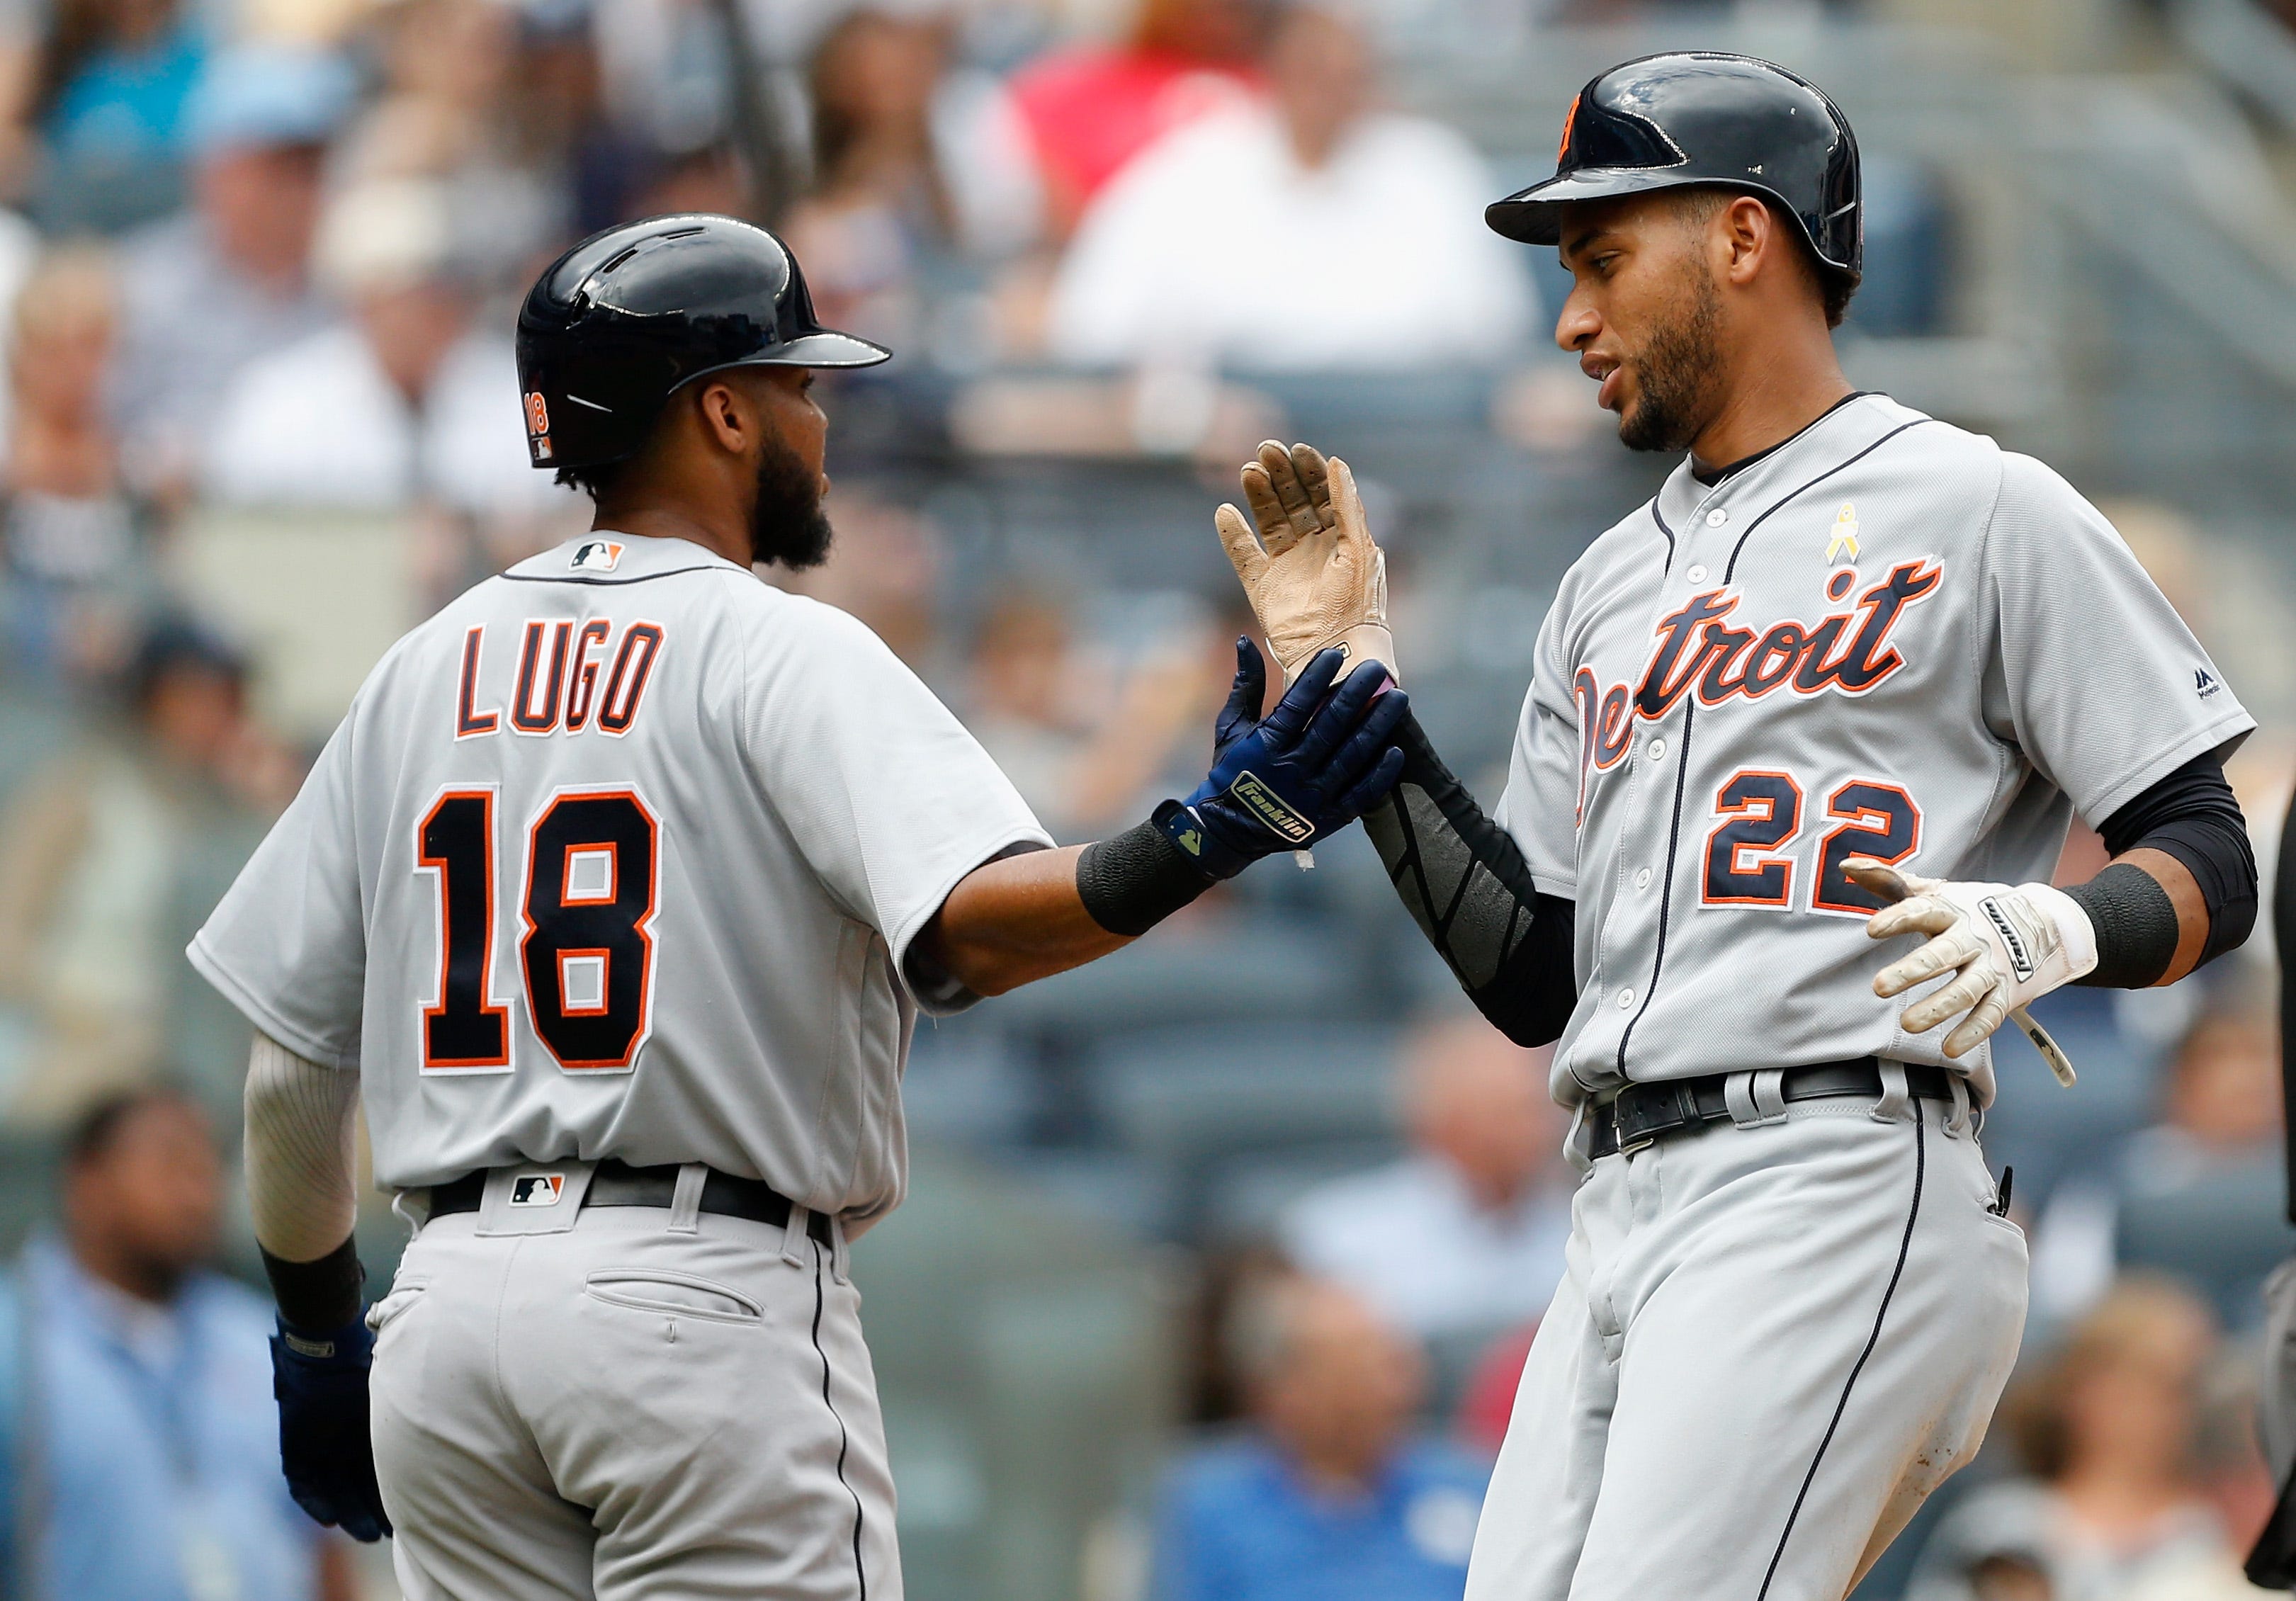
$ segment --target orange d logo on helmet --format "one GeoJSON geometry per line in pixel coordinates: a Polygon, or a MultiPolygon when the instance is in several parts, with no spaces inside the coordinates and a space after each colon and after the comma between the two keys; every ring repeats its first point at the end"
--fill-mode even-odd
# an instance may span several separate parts
{"type": "Polygon", "coordinates": [[[1562,165],[1569,148],[1583,95],[1574,95],[1565,117],[1556,152],[1556,162],[1558,168],[1562,165]]]}

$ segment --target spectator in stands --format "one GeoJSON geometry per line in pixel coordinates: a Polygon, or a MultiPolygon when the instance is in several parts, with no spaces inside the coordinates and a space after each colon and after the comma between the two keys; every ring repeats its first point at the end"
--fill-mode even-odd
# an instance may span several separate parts
{"type": "Polygon", "coordinates": [[[8,363],[8,425],[4,474],[0,474],[0,540],[4,540],[9,654],[13,667],[62,685],[83,687],[119,669],[134,641],[134,622],[154,581],[148,558],[157,520],[152,507],[130,490],[104,404],[115,345],[117,285],[110,261],[97,246],[60,249],[36,269],[17,302],[8,363]]]}
{"type": "Polygon", "coordinates": [[[2288,1253],[2291,1237],[2284,1219],[2278,1037],[2263,1008],[2238,998],[2202,1014],[2179,1046],[2164,1085],[2160,1120],[2128,1140],[2100,1172],[2061,1183],[2036,1223],[2033,1252],[2036,1315],[2057,1320],[2075,1316],[2107,1287],[2116,1271],[2130,1266],[2163,1268],[2187,1277],[2216,1302],[2219,1316],[2236,1327],[2259,1317],[2260,1280],[2288,1253]]]}
{"type": "Polygon", "coordinates": [[[375,179],[336,199],[322,224],[316,255],[322,278],[353,310],[349,322],[323,330],[250,365],[227,390],[205,453],[204,488],[215,497],[232,504],[394,510],[429,502],[476,516],[531,514],[574,501],[528,463],[513,354],[506,332],[472,323],[475,286],[452,233],[447,194],[434,182],[375,179]]]}
{"type": "Polygon", "coordinates": [[[1546,1085],[1546,1053],[1518,1048],[1477,1016],[1447,1014],[1422,1024],[1407,1039],[1399,1069],[1399,1097],[1414,1152],[1391,1166],[1331,1182],[1300,1198],[1283,1219],[1279,1239],[1288,1257],[1304,1269],[1347,1284],[1391,1319],[1425,1339],[1488,1336],[1540,1316],[1561,1279],[1570,1225],[1570,1179],[1560,1153],[1566,1129],[1546,1085]]]}
{"type": "Polygon", "coordinates": [[[1272,100],[1208,117],[1167,136],[1107,186],[1084,218],[1054,283],[1049,315],[1050,349],[1059,359],[1087,365],[1193,361],[1250,370],[1398,370],[1504,360],[1526,335],[1533,307],[1521,255],[1483,226],[1482,209],[1496,188],[1464,138],[1438,123],[1376,109],[1371,46],[1355,24],[1336,12],[1303,3],[1288,8],[1274,30],[1265,61],[1272,100]]]}
{"type": "Polygon", "coordinates": [[[1090,45],[1059,51],[1022,70],[1013,80],[1013,94],[1029,131],[1046,193],[1049,220],[1056,236],[1064,236],[1103,188],[1139,153],[1162,135],[1208,112],[1250,97],[1259,86],[1253,62],[1262,22],[1263,0],[1139,0],[1130,34],[1115,47],[1090,45]]]}
{"type": "Polygon", "coordinates": [[[234,1119],[248,1037],[244,1026],[214,1028],[208,990],[182,956],[183,948],[260,838],[270,811],[296,779],[245,717],[242,663],[198,628],[173,620],[155,627],[137,653],[127,690],[131,725],[119,735],[94,737],[29,780],[2,821],[11,848],[0,856],[0,991],[29,1042],[8,1099],[7,1118],[22,1125],[57,1128],[98,1100],[176,1066],[218,1116],[234,1119]]]}
{"type": "Polygon", "coordinates": [[[6,119],[37,138],[32,210],[49,232],[117,231],[168,212],[180,201],[186,144],[185,110],[207,51],[202,13],[186,0],[43,0],[30,7],[29,32],[37,38],[30,73],[17,86],[28,95],[6,119]]]}
{"type": "Polygon", "coordinates": [[[311,278],[311,247],[319,212],[325,145],[348,110],[356,86],[350,66],[332,53],[275,45],[245,45],[212,59],[193,96],[189,114],[193,159],[191,208],[131,236],[122,247],[120,271],[124,317],[121,359],[113,379],[114,409],[123,434],[136,440],[135,472],[141,483],[186,487],[198,447],[228,384],[248,363],[323,328],[331,311],[311,278]]]}
{"type": "Polygon", "coordinates": [[[937,259],[960,257],[989,262],[1031,244],[1041,224],[1042,199],[1024,128],[1001,86],[986,74],[951,67],[947,19],[864,8],[833,25],[814,53],[809,74],[814,128],[815,193],[791,214],[788,232],[823,317],[899,348],[911,341],[916,320],[915,275],[937,259]]]}
{"type": "Polygon", "coordinates": [[[2249,1584],[2242,1564],[2274,1510],[2278,1490],[2259,1447],[2258,1372],[2253,1349],[2235,1344],[2220,1348],[2202,1377],[2193,1449],[2194,1482],[2217,1519],[2223,1538],[2205,1549],[2196,1544],[2186,1559],[2150,1564],[2142,1580],[2131,1585],[2122,1601],[2258,1601],[2266,1593],[2249,1584]]]}
{"type": "Polygon", "coordinates": [[[560,194],[569,212],[562,231],[570,241],[657,209],[637,206],[636,194],[660,171],[658,155],[607,114],[603,96],[603,63],[588,0],[533,0],[515,7],[518,57],[511,116],[511,139],[516,161],[546,188],[560,194]]]}
{"type": "Polygon", "coordinates": [[[36,1498],[37,1595],[82,1601],[348,1601],[357,1594],[346,1542],[319,1529],[291,1503],[281,1474],[266,1347],[272,1319],[266,1301],[214,1270],[226,1182],[207,1116],[184,1096],[155,1088],[105,1100],[79,1121],[65,1154],[62,1237],[36,1239],[20,1265],[22,1333],[35,1386],[28,1396],[0,1395],[32,1441],[19,1494],[36,1498]]]}
{"type": "Polygon", "coordinates": [[[1253,1425],[1242,1438],[1201,1449],[1178,1464],[1165,1490],[1153,1552],[1153,1601],[1455,1601],[1460,1595],[1486,1481],[1485,1471],[1447,1448],[1411,1439],[1412,1419],[1423,1389],[1421,1359],[1409,1342],[1349,1291],[1327,1282],[1284,1276],[1249,1284],[1236,1296],[1226,1331],[1229,1363],[1247,1395],[1253,1425]]]}
{"type": "Polygon", "coordinates": [[[346,182],[362,187],[392,180],[424,180],[433,185],[449,217],[462,267],[495,279],[521,282],[563,242],[570,195],[551,179],[552,153],[522,148],[519,113],[527,100],[521,7],[492,0],[406,0],[381,12],[382,81],[379,93],[344,138],[337,160],[346,182]]]}
{"type": "Polygon", "coordinates": [[[1217,706],[1234,668],[1232,648],[1215,660],[1196,638],[1151,654],[1111,686],[1109,664],[1083,661],[1074,649],[1068,610],[1041,593],[1017,591],[1002,595],[985,618],[975,644],[969,680],[968,725],[1057,839],[1088,839],[1139,801],[1144,791],[1162,775],[1177,742],[1195,739],[1203,717],[1217,706]]]}
{"type": "Polygon", "coordinates": [[[1918,1559],[1906,1601],[1987,1601],[1996,1597],[2045,1601],[2121,1601],[2163,1575],[2206,1564],[2229,1549],[2228,1531],[2208,1498],[2199,1461],[2199,1401],[2215,1348],[2213,1320],[2199,1300],[2168,1282],[2137,1278],[2122,1281],[2083,1318],[2047,1364],[2013,1387],[2001,1415],[2026,1474],[1987,1485],[1962,1499],[1940,1520],[1918,1559]]]}

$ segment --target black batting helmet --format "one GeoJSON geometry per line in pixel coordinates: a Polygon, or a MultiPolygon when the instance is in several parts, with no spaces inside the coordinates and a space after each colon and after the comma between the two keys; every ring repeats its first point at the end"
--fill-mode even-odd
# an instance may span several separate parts
{"type": "Polygon", "coordinates": [[[590,467],[625,458],[642,446],[672,392],[698,377],[734,366],[861,367],[888,360],[885,348],[818,324],[798,262],[779,239],[767,230],[721,215],[684,214],[658,217],[603,230],[572,248],[544,271],[525,300],[518,323],[517,357],[531,462],[536,468],[590,467]]]}
{"type": "Polygon", "coordinates": [[[1863,223],[1857,147],[1846,117],[1825,94],[1795,73],[1756,58],[1719,53],[1685,52],[1650,55],[1611,68],[1586,85],[1567,112],[1554,177],[1489,206],[1486,221],[1502,235],[1531,244],[1558,244],[1562,203],[1693,185],[1724,187],[1765,196],[1795,219],[1821,264],[1855,284],[1862,272],[1863,223]]]}

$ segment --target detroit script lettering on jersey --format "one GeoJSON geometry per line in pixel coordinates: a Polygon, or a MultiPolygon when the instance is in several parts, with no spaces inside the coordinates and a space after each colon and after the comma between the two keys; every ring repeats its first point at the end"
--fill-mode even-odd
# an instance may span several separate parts
{"type": "MultiPolygon", "coordinates": [[[[1582,803],[1584,773],[1611,769],[1632,749],[1636,718],[1660,719],[1693,687],[1701,704],[1716,708],[1735,699],[1759,701],[1782,688],[1795,695],[1864,694],[1904,667],[1904,658],[1889,640],[1908,607],[1936,591],[1943,578],[1943,564],[1926,559],[1901,562],[1881,582],[1866,589],[1853,608],[1824,615],[1815,625],[1787,618],[1760,628],[1731,626],[1743,596],[1732,586],[1703,591],[1660,620],[1639,684],[1602,686],[1590,667],[1579,667],[1574,680],[1581,740],[1582,803]]],[[[1836,570],[1827,579],[1827,599],[1841,602],[1855,588],[1855,574],[1847,568],[1836,570]]]]}
{"type": "Polygon", "coordinates": [[[640,620],[620,627],[607,619],[591,618],[578,623],[569,620],[529,620],[520,631],[514,681],[506,702],[480,706],[489,625],[470,627],[463,639],[455,716],[457,741],[498,734],[506,716],[512,733],[530,736],[580,733],[594,724],[599,732],[616,737],[627,734],[637,718],[646,687],[665,643],[667,631],[660,623],[640,620]]]}

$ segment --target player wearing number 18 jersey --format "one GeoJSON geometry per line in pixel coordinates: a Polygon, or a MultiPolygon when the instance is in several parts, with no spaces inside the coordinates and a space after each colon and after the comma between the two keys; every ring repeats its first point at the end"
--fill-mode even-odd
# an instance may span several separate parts
{"type": "Polygon", "coordinates": [[[758,582],[749,563],[820,560],[823,415],[808,393],[810,368],[881,360],[882,350],[816,325],[795,264],[771,234],[721,218],[671,217],[608,232],[545,272],[521,318],[521,361],[535,464],[568,469],[598,500],[597,529],[483,583],[405,637],[372,673],[302,791],[193,945],[192,958],[261,1030],[247,1091],[254,1223],[283,1313],[274,1354],[290,1488],[313,1515],[371,1539],[395,1523],[399,1580],[413,1601],[755,1596],[896,1601],[901,1590],[882,1429],[845,1255],[848,1239],[900,1200],[906,1170],[898,1082],[914,1020],[1104,955],[1252,859],[1321,838],[1388,789],[1401,761],[1387,740],[1406,703],[1369,665],[1339,684],[1333,651],[1263,718],[1259,657],[1246,647],[1206,784],[1126,833],[1083,849],[1056,850],[1005,779],[935,697],[857,620],[758,582]],[[390,1294],[360,1323],[348,1145],[354,1101],[364,1102],[378,1178],[422,1222],[390,1294]]]}

